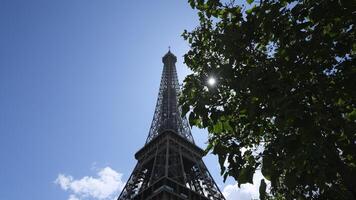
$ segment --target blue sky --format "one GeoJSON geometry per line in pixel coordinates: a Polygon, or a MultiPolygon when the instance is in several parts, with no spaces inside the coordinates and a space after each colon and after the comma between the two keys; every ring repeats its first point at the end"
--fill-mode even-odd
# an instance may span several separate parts
{"type": "MultiPolygon", "coordinates": [[[[182,55],[190,48],[180,35],[184,29],[191,30],[198,25],[196,11],[192,10],[187,2],[178,0],[173,1],[161,0],[147,1],[91,0],[0,0],[0,178],[0,198],[6,200],[28,199],[39,200],[43,199],[60,200],[68,199],[73,192],[68,188],[66,192],[61,185],[54,183],[60,173],[79,181],[86,176],[93,179],[98,178],[97,173],[108,168],[123,175],[119,180],[126,181],[136,163],[134,153],[143,146],[149,130],[157,97],[162,67],[161,57],[167,52],[169,45],[178,59],[177,66],[180,83],[189,72],[183,63],[182,55]]],[[[203,159],[223,191],[225,186],[237,191],[232,180],[223,185],[216,159],[213,155],[203,159]]],[[[204,148],[207,135],[205,131],[193,129],[193,136],[200,147],[204,148]]],[[[97,199],[89,195],[84,199],[97,199]]]]}

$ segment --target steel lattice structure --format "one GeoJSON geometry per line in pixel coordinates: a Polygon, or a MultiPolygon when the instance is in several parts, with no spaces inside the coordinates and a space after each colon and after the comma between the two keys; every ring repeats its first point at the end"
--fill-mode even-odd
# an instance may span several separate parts
{"type": "Polygon", "coordinates": [[[158,98],[156,108],[148,137],[145,146],[134,155],[138,162],[120,195],[117,200],[179,200],[183,199],[198,200],[225,200],[220,191],[202,160],[204,151],[195,145],[189,126],[185,117],[181,117],[181,111],[177,102],[177,97],[180,91],[175,65],[176,57],[169,51],[163,58],[164,65],[158,98]]]}
{"type": "Polygon", "coordinates": [[[181,117],[181,108],[177,104],[177,100],[180,90],[176,69],[175,65],[176,57],[169,51],[162,59],[164,64],[158,97],[154,115],[148,137],[146,141],[146,144],[154,138],[161,132],[164,130],[170,129],[176,131],[179,135],[193,143],[194,142],[187,119],[185,117],[181,117]]]}

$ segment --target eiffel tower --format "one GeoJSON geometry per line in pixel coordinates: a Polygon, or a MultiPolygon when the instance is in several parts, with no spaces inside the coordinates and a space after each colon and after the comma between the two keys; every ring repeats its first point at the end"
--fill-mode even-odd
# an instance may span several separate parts
{"type": "Polygon", "coordinates": [[[195,144],[186,118],[181,116],[181,109],[177,102],[177,98],[180,91],[175,64],[177,60],[175,56],[169,51],[162,59],[164,65],[156,107],[148,137],[144,146],[134,155],[138,161],[133,171],[119,197],[118,200],[199,200],[225,200],[225,199],[210,174],[202,159],[204,151],[195,144]]]}

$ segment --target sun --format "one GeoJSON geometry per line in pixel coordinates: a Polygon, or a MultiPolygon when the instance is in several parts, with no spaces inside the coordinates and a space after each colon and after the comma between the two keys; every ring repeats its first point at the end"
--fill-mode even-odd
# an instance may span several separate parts
{"type": "Polygon", "coordinates": [[[211,77],[208,79],[208,83],[210,86],[214,86],[216,83],[216,82],[215,78],[211,77]]]}

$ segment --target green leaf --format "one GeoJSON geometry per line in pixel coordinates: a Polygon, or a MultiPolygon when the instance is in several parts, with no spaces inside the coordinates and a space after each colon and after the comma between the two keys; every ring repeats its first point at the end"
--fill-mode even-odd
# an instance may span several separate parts
{"type": "Polygon", "coordinates": [[[271,157],[267,155],[265,155],[263,156],[262,167],[261,171],[263,175],[266,179],[270,181],[272,176],[272,167],[273,169],[271,157]]]}
{"type": "Polygon", "coordinates": [[[188,0],[189,3],[192,8],[194,9],[196,5],[195,2],[195,0],[188,0]]]}
{"type": "Polygon", "coordinates": [[[260,198],[260,200],[265,200],[266,198],[266,188],[267,186],[264,180],[265,179],[261,179],[259,190],[260,198]]]}
{"type": "Polygon", "coordinates": [[[213,149],[213,144],[209,142],[205,150],[204,149],[205,153],[206,154],[213,149]]]}
{"type": "Polygon", "coordinates": [[[253,184],[253,175],[255,171],[251,166],[247,166],[247,167],[241,169],[238,176],[237,181],[238,179],[238,185],[240,188],[240,185],[245,183],[249,183],[253,184]]]}
{"type": "Polygon", "coordinates": [[[351,121],[355,121],[356,119],[356,108],[354,109],[353,110],[353,111],[347,114],[347,118],[351,121]]]}
{"type": "Polygon", "coordinates": [[[232,132],[233,130],[233,129],[230,124],[228,120],[224,121],[223,125],[223,129],[228,132],[232,132]]]}
{"type": "Polygon", "coordinates": [[[246,0],[248,4],[252,4],[254,1],[255,0],[246,0]]]}
{"type": "Polygon", "coordinates": [[[226,170],[224,163],[225,165],[226,157],[227,156],[222,155],[218,157],[219,162],[221,170],[221,174],[222,176],[225,172],[225,168],[226,170]]]}
{"type": "Polygon", "coordinates": [[[253,10],[254,9],[248,9],[247,11],[246,9],[246,14],[252,14],[253,10]]]}
{"type": "Polygon", "coordinates": [[[192,126],[197,126],[199,128],[203,128],[202,124],[202,120],[201,119],[197,114],[198,113],[192,112],[189,115],[189,124],[192,126]]]}
{"type": "Polygon", "coordinates": [[[221,133],[223,130],[223,125],[221,121],[218,121],[213,127],[213,131],[216,133],[221,133]]]}

